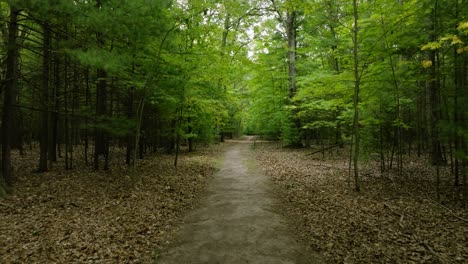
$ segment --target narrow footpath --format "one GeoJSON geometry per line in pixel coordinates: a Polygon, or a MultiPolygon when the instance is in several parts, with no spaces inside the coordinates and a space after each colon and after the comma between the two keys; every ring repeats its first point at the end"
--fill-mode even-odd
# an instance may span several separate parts
{"type": "Polygon", "coordinates": [[[273,194],[272,184],[269,178],[261,173],[256,167],[254,155],[251,150],[252,142],[246,141],[231,142],[226,152],[222,169],[216,174],[208,187],[208,191],[202,199],[199,208],[189,213],[185,217],[176,241],[155,263],[162,264],[241,264],[245,263],[264,264],[297,264],[322,263],[312,254],[308,254],[291,235],[286,219],[278,211],[280,207],[273,194]]]}

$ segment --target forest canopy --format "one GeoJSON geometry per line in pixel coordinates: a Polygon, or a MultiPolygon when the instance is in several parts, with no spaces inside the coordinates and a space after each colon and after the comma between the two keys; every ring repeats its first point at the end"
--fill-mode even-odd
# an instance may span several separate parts
{"type": "Polygon", "coordinates": [[[360,189],[359,161],[378,154],[382,170],[403,167],[403,155],[428,156],[434,166],[450,164],[455,186],[466,186],[467,142],[467,120],[468,6],[465,0],[359,0],[349,1],[313,0],[254,0],[234,1],[196,0],[192,1],[146,0],[123,1],[119,0],[72,1],[65,0],[20,1],[0,1],[2,77],[1,83],[2,109],[2,192],[11,187],[15,177],[10,150],[38,147],[37,172],[46,172],[57,159],[64,158],[66,169],[73,169],[77,151],[82,152],[85,163],[97,169],[109,169],[109,159],[114,145],[125,149],[125,162],[132,167],[147,151],[160,149],[177,155],[182,144],[192,151],[200,144],[207,144],[245,133],[280,141],[289,146],[351,146],[356,191],[360,189]]]}

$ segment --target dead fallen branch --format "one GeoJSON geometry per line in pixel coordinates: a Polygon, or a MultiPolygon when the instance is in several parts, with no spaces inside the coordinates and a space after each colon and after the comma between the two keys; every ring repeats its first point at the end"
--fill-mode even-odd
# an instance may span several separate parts
{"type": "Polygon", "coordinates": [[[324,148],[321,149],[305,155],[306,156],[310,156],[315,154],[324,152],[324,151],[332,149],[338,147],[342,146],[345,142],[344,141],[342,142],[337,144],[324,148]]]}

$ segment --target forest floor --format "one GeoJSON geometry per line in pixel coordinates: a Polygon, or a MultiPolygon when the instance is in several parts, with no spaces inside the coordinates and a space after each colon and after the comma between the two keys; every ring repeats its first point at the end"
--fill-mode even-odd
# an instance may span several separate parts
{"type": "MultiPolygon", "coordinates": [[[[0,201],[0,263],[151,263],[167,245],[173,235],[180,217],[197,203],[199,195],[206,189],[208,180],[217,169],[218,156],[224,151],[221,144],[204,149],[200,149],[193,153],[181,154],[177,169],[173,165],[174,156],[159,154],[138,161],[138,170],[131,173],[118,157],[124,157],[124,153],[114,155],[110,171],[94,171],[88,166],[77,163],[74,170],[65,171],[61,163],[56,164],[50,172],[40,174],[32,172],[37,166],[38,153],[32,151],[21,157],[18,155],[14,157],[15,174],[17,178],[13,194],[0,201]]],[[[120,151],[116,148],[112,153],[120,151]]],[[[78,156],[77,161],[83,158],[78,156]]]]}
{"type": "Polygon", "coordinates": [[[199,257],[198,262],[190,258],[187,263],[208,263],[202,258],[212,258],[223,263],[243,263],[261,256],[256,263],[465,263],[468,257],[468,211],[456,203],[449,168],[442,168],[442,198],[440,202],[435,201],[434,170],[421,158],[406,159],[403,173],[380,173],[378,163],[372,161],[362,162],[363,189],[361,193],[355,193],[349,183],[347,150],[334,149],[325,153],[308,156],[312,149],[284,149],[276,143],[257,142],[254,146],[243,141],[232,142],[181,154],[178,169],[173,168],[173,156],[158,154],[139,161],[137,172],[131,172],[121,162],[122,152],[113,158],[110,171],[94,171],[89,167],[76,162],[74,170],[67,171],[58,162],[50,172],[39,174],[32,172],[37,165],[38,153],[32,151],[23,156],[14,156],[16,182],[13,194],[0,201],[0,263],[154,263],[179,263],[185,253],[199,257]],[[223,169],[214,175],[218,170],[221,153],[225,153],[223,169]],[[296,241],[288,231],[288,222],[301,242],[296,241]],[[230,243],[225,243],[219,237],[229,237],[230,243]],[[256,167],[255,157],[264,174],[256,167]],[[311,253],[316,251],[321,260],[311,253]],[[191,254],[196,247],[200,252],[191,254]]]}
{"type": "Polygon", "coordinates": [[[282,206],[275,197],[271,179],[263,174],[257,169],[255,159],[251,150],[251,142],[238,140],[227,143],[228,147],[225,155],[222,169],[216,173],[198,207],[186,215],[180,232],[172,246],[162,256],[157,264],[203,264],[242,264],[246,263],[265,264],[302,264],[323,263],[314,255],[308,252],[291,235],[291,231],[286,218],[280,214],[282,206]]]}
{"type": "Polygon", "coordinates": [[[353,192],[348,176],[348,150],[334,149],[326,152],[325,158],[320,154],[306,156],[314,150],[308,149],[284,149],[276,143],[255,144],[256,158],[264,172],[274,180],[277,192],[281,200],[288,206],[285,214],[294,220],[295,230],[305,244],[325,258],[330,263],[468,263],[468,211],[454,201],[453,180],[449,173],[451,168],[442,168],[442,198],[440,202],[435,201],[434,169],[422,158],[405,159],[403,172],[399,176],[394,172],[381,175],[378,162],[368,161],[362,163],[362,193],[353,192]]]}

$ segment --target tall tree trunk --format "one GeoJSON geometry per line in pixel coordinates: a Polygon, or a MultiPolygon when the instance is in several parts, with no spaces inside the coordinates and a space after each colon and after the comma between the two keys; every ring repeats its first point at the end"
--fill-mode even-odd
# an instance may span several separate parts
{"type": "MultiPolygon", "coordinates": [[[[107,84],[106,79],[107,75],[105,71],[101,69],[97,69],[97,75],[98,83],[97,81],[96,104],[96,118],[99,120],[105,117],[106,113],[107,89],[107,84]]],[[[95,140],[94,163],[94,167],[97,171],[99,168],[99,159],[101,155],[104,155],[107,160],[107,141],[106,134],[104,130],[100,128],[95,128],[95,140]]]]}
{"type": "Polygon", "coordinates": [[[183,105],[181,105],[177,112],[178,116],[177,118],[177,122],[175,130],[176,135],[176,140],[175,145],[176,143],[176,150],[175,148],[176,154],[175,152],[174,166],[177,167],[179,154],[180,152],[180,129],[182,122],[182,113],[183,105]]]}
{"type": "MultiPolygon", "coordinates": [[[[221,52],[220,57],[221,55],[221,59],[225,64],[225,51],[227,44],[227,39],[230,31],[231,25],[231,17],[229,13],[227,13],[225,17],[224,22],[222,37],[221,48],[221,52]]],[[[221,125],[219,129],[220,137],[220,142],[224,142],[225,140],[225,125],[221,125]]],[[[224,82],[224,80],[221,76],[218,81],[219,81],[219,86],[225,93],[227,89],[227,87],[224,82]]],[[[191,41],[190,46],[189,48],[192,49],[193,47],[193,41],[191,41]]]]}
{"type": "MultiPolygon", "coordinates": [[[[107,108],[106,104],[107,100],[107,72],[103,69],[99,68],[97,71],[96,98],[96,118],[98,121],[103,119],[107,113],[107,108]]],[[[94,162],[94,169],[97,170],[99,169],[99,160],[101,155],[104,155],[105,160],[104,163],[104,169],[108,169],[108,142],[107,133],[101,128],[95,128],[95,139],[94,162]]],[[[97,43],[99,48],[104,48],[104,42],[103,35],[100,33],[96,34],[97,43]]],[[[97,0],[97,9],[102,8],[102,0],[97,0]]]]}
{"type": "MultiPolygon", "coordinates": [[[[132,165],[132,157],[135,140],[134,138],[133,131],[127,135],[126,161],[126,163],[128,166],[132,165]]],[[[130,121],[130,119],[134,118],[133,108],[134,98],[134,93],[135,89],[134,87],[130,87],[128,91],[127,110],[127,117],[130,121]]]]}
{"type": "MultiPolygon", "coordinates": [[[[88,165],[89,140],[88,117],[85,117],[85,129],[84,134],[85,132],[84,139],[84,154],[85,164],[88,165]]],[[[87,110],[90,104],[90,94],[89,75],[89,70],[90,69],[86,68],[85,73],[85,86],[86,84],[85,93],[85,104],[87,110]]]]}
{"type": "MultiPolygon", "coordinates": [[[[130,131],[127,136],[126,160],[126,164],[131,167],[132,163],[132,158],[135,141],[135,137],[134,133],[136,133],[136,131],[130,131]]],[[[130,120],[135,118],[134,110],[135,90],[135,86],[134,88],[133,86],[128,88],[127,101],[127,118],[130,120]]],[[[133,64],[132,67],[132,74],[136,73],[135,72],[135,64],[133,64]]],[[[132,57],[135,58],[135,55],[132,57]]],[[[139,121],[138,119],[137,122],[139,121]]]]}
{"type": "Polygon", "coordinates": [[[286,25],[288,45],[288,65],[289,87],[289,95],[291,99],[296,93],[297,89],[296,84],[296,74],[297,76],[296,67],[296,40],[297,36],[296,31],[296,21],[297,11],[288,11],[287,14],[286,25]]]}
{"type": "MultiPolygon", "coordinates": [[[[462,151],[461,146],[461,137],[458,133],[460,126],[460,111],[459,98],[463,98],[463,87],[464,79],[462,65],[463,67],[463,56],[457,52],[457,47],[454,47],[454,85],[455,83],[454,100],[453,112],[454,120],[454,136],[453,134],[454,142],[455,153],[454,168],[454,186],[457,187],[460,185],[460,170],[459,153],[462,151]]],[[[458,22],[459,16],[459,1],[457,0],[455,10],[456,8],[456,19],[458,22]]]]}
{"type": "MultiPolygon", "coordinates": [[[[439,135],[440,107],[441,106],[440,99],[440,77],[439,72],[440,58],[437,50],[431,50],[429,53],[429,59],[433,62],[433,66],[430,68],[428,84],[429,91],[430,113],[430,130],[431,152],[431,158],[432,164],[436,166],[436,192],[437,200],[440,200],[440,166],[443,162],[441,144],[439,135]]],[[[438,37],[438,0],[435,0],[434,6],[432,10],[432,32],[431,41],[437,41],[438,37]]]]}
{"type": "MultiPolygon", "coordinates": [[[[335,52],[337,51],[338,47],[337,43],[338,41],[334,24],[335,17],[333,3],[332,1],[328,1],[327,3],[329,15],[328,16],[330,31],[332,38],[333,43],[331,46],[332,51],[331,62],[331,66],[336,75],[340,74],[340,70],[339,59],[335,52]]],[[[336,121],[335,136],[335,144],[340,145],[340,149],[344,147],[344,143],[341,138],[342,138],[341,131],[341,123],[336,121]]],[[[335,119],[338,120],[337,118],[341,112],[341,107],[339,107],[335,113],[335,119]]]]}
{"type": "Polygon", "coordinates": [[[14,101],[13,95],[16,94],[19,71],[18,62],[18,57],[19,55],[17,42],[18,30],[18,16],[20,11],[13,7],[10,9],[10,14],[8,30],[7,56],[6,61],[6,82],[4,90],[4,100],[2,118],[2,132],[1,136],[2,144],[2,177],[0,180],[0,193],[7,187],[12,185],[13,178],[11,162],[11,140],[12,132],[11,119],[15,110],[12,105],[14,101]]]}
{"type": "MultiPolygon", "coordinates": [[[[460,148],[463,152],[465,154],[462,160],[461,168],[463,201],[463,204],[465,207],[468,202],[468,177],[467,175],[468,159],[467,155],[468,151],[468,145],[465,138],[462,133],[460,136],[460,148]]],[[[462,56],[463,59],[460,62],[461,66],[460,82],[461,80],[460,86],[464,90],[459,92],[463,95],[462,99],[467,103],[468,96],[466,92],[464,94],[463,91],[468,91],[468,53],[464,52],[462,56]]],[[[468,121],[467,110],[459,112],[459,123],[465,133],[468,128],[468,121]]],[[[467,1],[463,0],[461,6],[466,6],[467,1]]]]}
{"type": "Polygon", "coordinates": [[[42,83],[42,96],[41,100],[42,104],[42,116],[40,136],[40,155],[38,172],[44,172],[48,170],[48,161],[49,139],[50,141],[49,134],[50,111],[49,106],[50,106],[49,97],[49,85],[50,63],[50,37],[51,31],[49,26],[46,22],[42,25],[43,29],[43,48],[42,83]]]}
{"type": "Polygon", "coordinates": [[[74,148],[75,144],[78,144],[79,140],[79,134],[80,120],[76,116],[74,112],[80,108],[79,101],[79,96],[80,92],[79,87],[80,89],[78,74],[79,76],[78,66],[76,60],[73,63],[73,70],[72,83],[73,81],[71,99],[72,104],[71,117],[71,135],[70,158],[70,169],[73,169],[74,165],[73,166],[74,160],[74,148]]]}
{"type": "Polygon", "coordinates": [[[69,105],[69,100],[71,92],[69,89],[68,68],[69,60],[66,56],[64,62],[64,108],[65,114],[64,118],[65,146],[65,169],[67,170],[71,169],[70,160],[70,144],[71,146],[70,137],[70,126],[69,105]]]}
{"type": "MultiPolygon", "coordinates": [[[[440,81],[438,71],[438,51],[432,49],[429,53],[429,59],[433,62],[433,66],[430,68],[429,75],[428,86],[429,90],[430,112],[430,122],[431,156],[432,164],[436,165],[440,165],[442,162],[442,155],[440,143],[439,136],[438,126],[440,118],[440,102],[439,93],[440,81]]],[[[433,10],[432,29],[432,41],[437,41],[438,31],[437,25],[438,7],[438,1],[436,0],[434,6],[433,10]]]]}
{"type": "MultiPolygon", "coordinates": [[[[56,52],[53,56],[53,74],[54,78],[53,82],[54,84],[52,94],[53,112],[51,115],[51,120],[49,125],[51,126],[50,130],[52,134],[51,135],[51,140],[49,144],[49,151],[48,155],[49,161],[53,162],[57,161],[58,125],[59,121],[58,115],[59,107],[59,91],[61,83],[60,82],[60,56],[56,52]]],[[[55,47],[58,51],[59,48],[59,42],[57,39],[55,47]]]]}
{"type": "Polygon", "coordinates": [[[359,47],[358,30],[359,32],[358,23],[358,5],[357,0],[353,0],[354,25],[353,30],[353,38],[354,46],[353,44],[354,66],[354,79],[355,84],[354,91],[354,101],[353,105],[354,111],[354,122],[353,126],[354,140],[353,157],[354,171],[355,189],[358,193],[361,187],[360,186],[359,163],[360,136],[359,125],[359,93],[360,87],[359,64],[359,47]]]}

